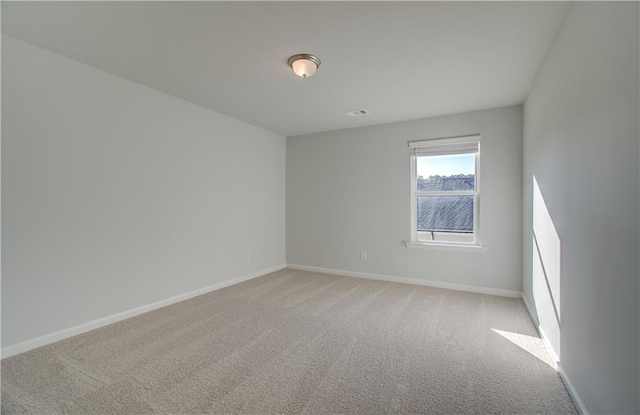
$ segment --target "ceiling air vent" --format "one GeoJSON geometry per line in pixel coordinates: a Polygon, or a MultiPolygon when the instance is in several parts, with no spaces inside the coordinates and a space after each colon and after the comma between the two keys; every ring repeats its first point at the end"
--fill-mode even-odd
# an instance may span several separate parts
{"type": "Polygon", "coordinates": [[[359,110],[355,111],[352,111],[344,113],[349,117],[357,117],[362,116],[369,115],[369,111],[367,110],[359,110]]]}

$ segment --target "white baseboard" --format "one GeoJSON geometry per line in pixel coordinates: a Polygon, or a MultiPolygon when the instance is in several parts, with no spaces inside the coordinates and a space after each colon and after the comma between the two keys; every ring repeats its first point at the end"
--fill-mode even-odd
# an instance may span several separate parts
{"type": "Polygon", "coordinates": [[[534,312],[526,297],[522,293],[522,299],[526,309],[533,322],[535,327],[553,359],[560,377],[565,385],[570,396],[576,406],[576,408],[581,415],[589,415],[589,414],[582,400],[570,379],[569,378],[563,368],[559,358],[555,352],[538,321],[537,315],[534,312]]]}
{"type": "Polygon", "coordinates": [[[568,391],[580,415],[590,415],[586,408],[583,402],[573,384],[568,377],[561,364],[558,362],[558,372],[568,391]]]}
{"type": "Polygon", "coordinates": [[[540,337],[543,341],[553,360],[556,370],[558,370],[560,363],[560,359],[548,339],[543,329],[539,323],[537,316],[537,314],[533,312],[533,310],[523,293],[522,298],[523,302],[528,313],[533,322],[536,329],[540,337]]]}
{"type": "Polygon", "coordinates": [[[530,305],[524,294],[525,293],[521,293],[521,298],[530,317],[533,322],[536,329],[538,329],[539,323],[537,316],[537,314],[533,312],[533,308],[530,305]]]}
{"type": "Polygon", "coordinates": [[[425,286],[469,292],[501,296],[515,298],[520,298],[522,293],[515,291],[491,288],[458,284],[436,281],[418,279],[375,274],[340,270],[322,268],[295,264],[287,264],[287,268],[308,271],[331,274],[360,278],[402,283],[425,286]]]}
{"type": "Polygon", "coordinates": [[[283,264],[265,269],[230,280],[211,285],[206,287],[178,295],[146,305],[115,314],[55,332],[16,344],[8,346],[2,348],[0,352],[2,359],[12,356],[83,333],[129,318],[151,311],[188,299],[233,285],[285,268],[286,264],[283,264]]]}
{"type": "Polygon", "coordinates": [[[553,359],[555,365],[556,365],[555,369],[558,370],[558,366],[560,362],[560,358],[559,357],[553,348],[546,335],[543,329],[540,325],[537,316],[537,314],[533,312],[533,309],[524,295],[522,293],[522,299],[526,309],[540,337],[543,341],[550,354],[553,359]]]}

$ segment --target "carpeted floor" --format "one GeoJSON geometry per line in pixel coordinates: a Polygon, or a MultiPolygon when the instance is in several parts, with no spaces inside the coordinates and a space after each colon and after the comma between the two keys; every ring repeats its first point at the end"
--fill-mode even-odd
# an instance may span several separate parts
{"type": "Polygon", "coordinates": [[[7,359],[2,361],[2,413],[110,413],[125,414],[160,413],[351,413],[369,414],[392,413],[466,414],[477,413],[575,413],[575,409],[520,300],[409,285],[367,280],[285,269],[265,276],[188,300],[7,359]]]}

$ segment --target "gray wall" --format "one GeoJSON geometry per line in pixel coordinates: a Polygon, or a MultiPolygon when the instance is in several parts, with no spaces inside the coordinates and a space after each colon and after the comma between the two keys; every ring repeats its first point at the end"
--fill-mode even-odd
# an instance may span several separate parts
{"type": "Polygon", "coordinates": [[[2,346],[6,346],[277,265],[285,262],[285,138],[7,37],[2,36],[2,210],[2,346]],[[251,252],[251,261],[245,261],[245,251],[251,252]]]}
{"type": "Polygon", "coordinates": [[[559,242],[559,260],[551,259],[550,286],[559,285],[556,305],[559,319],[559,349],[561,364],[590,413],[639,413],[639,266],[638,262],[639,242],[639,76],[638,3],[573,3],[525,104],[524,119],[524,296],[535,307],[545,330],[553,321],[544,316],[555,314],[543,292],[536,293],[536,278],[546,274],[535,269],[547,261],[555,231],[559,242]],[[535,208],[547,212],[554,226],[546,226],[547,234],[542,236],[543,252],[538,256],[534,249],[535,208]],[[534,176],[545,204],[534,202],[534,176]]]}
{"type": "Polygon", "coordinates": [[[522,145],[522,106],[509,107],[413,121],[327,132],[287,138],[287,262],[293,264],[476,286],[521,291],[522,215],[521,203],[522,145]],[[482,133],[480,225],[482,242],[486,247],[485,253],[432,248],[410,249],[405,247],[402,242],[410,240],[410,171],[408,141],[482,133]],[[367,251],[367,260],[360,260],[360,251],[367,251]]]}

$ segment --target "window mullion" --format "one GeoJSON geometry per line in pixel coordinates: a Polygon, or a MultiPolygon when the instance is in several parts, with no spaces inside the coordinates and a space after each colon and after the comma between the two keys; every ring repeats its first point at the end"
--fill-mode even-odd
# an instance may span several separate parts
{"type": "Polygon", "coordinates": [[[476,196],[476,191],[458,190],[460,191],[416,191],[416,195],[419,197],[424,196],[476,196]]]}

